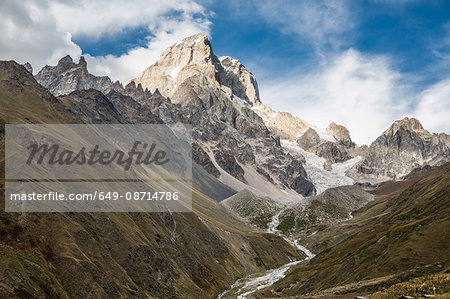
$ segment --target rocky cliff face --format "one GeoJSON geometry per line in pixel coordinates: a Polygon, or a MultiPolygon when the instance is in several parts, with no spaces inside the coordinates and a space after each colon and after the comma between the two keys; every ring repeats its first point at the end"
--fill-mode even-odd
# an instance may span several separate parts
{"type": "Polygon", "coordinates": [[[301,119],[286,112],[278,112],[260,103],[257,103],[250,108],[259,115],[263,120],[266,126],[273,134],[281,139],[291,141],[296,141],[301,148],[318,156],[326,159],[325,167],[328,171],[333,163],[342,162],[363,154],[366,148],[359,147],[351,140],[349,131],[344,126],[332,123],[325,129],[316,128],[301,119]]]}
{"type": "Polygon", "coordinates": [[[362,161],[351,170],[350,175],[359,180],[373,181],[373,182],[400,178],[410,173],[413,169],[427,165],[440,165],[450,160],[450,136],[444,133],[438,134],[432,134],[425,130],[417,119],[404,117],[404,119],[395,121],[386,131],[371,144],[362,161]]]}
{"type": "Polygon", "coordinates": [[[326,130],[332,134],[337,143],[341,144],[346,147],[349,148],[355,145],[351,139],[350,134],[347,128],[341,125],[335,124],[337,123],[332,122],[327,128],[326,130]]]}
{"type": "Polygon", "coordinates": [[[286,190],[293,196],[303,195],[307,196],[316,193],[313,184],[309,181],[300,161],[285,152],[278,141],[266,127],[263,121],[250,107],[260,105],[258,88],[255,78],[237,59],[225,58],[220,61],[214,54],[206,35],[199,34],[186,38],[164,51],[159,60],[145,71],[142,77],[132,81],[124,87],[118,82],[112,84],[108,78],[94,76],[88,73],[84,60],[77,65],[68,57],[63,58],[56,67],[46,67],[37,75],[39,79],[46,78],[45,83],[56,94],[63,94],[75,88],[76,92],[62,98],[69,107],[80,112],[88,122],[95,122],[100,119],[110,119],[114,122],[145,122],[146,116],[151,124],[159,120],[165,123],[183,122],[193,125],[193,137],[196,142],[194,160],[207,171],[235,190],[249,189],[255,192],[276,196],[287,196],[281,190],[286,190]],[[82,91],[94,83],[103,82],[98,88],[102,92],[82,91]],[[107,107],[111,108],[109,116],[105,112],[107,107]],[[68,84],[75,80],[78,84],[68,84]],[[147,116],[142,111],[148,111],[147,116]]]}
{"type": "Polygon", "coordinates": [[[255,77],[245,67],[239,60],[229,57],[222,57],[220,61],[223,68],[224,72],[220,74],[219,78],[219,82],[223,85],[228,87],[232,92],[232,94],[240,104],[248,104],[251,106],[261,104],[259,96],[259,91],[257,83],[255,77]]]}
{"type": "Polygon", "coordinates": [[[87,64],[83,56],[81,57],[78,64],[74,63],[71,57],[67,55],[60,60],[56,66],[45,66],[35,77],[38,82],[49,90],[55,96],[70,94],[72,91],[79,90],[95,89],[101,91],[106,90],[112,83],[110,79],[106,76],[98,77],[89,73],[87,69],[87,64]]]}
{"type": "Polygon", "coordinates": [[[226,97],[241,105],[252,105],[259,102],[259,93],[257,84],[255,78],[242,64],[239,60],[226,57],[220,61],[214,54],[210,43],[206,35],[202,34],[197,34],[184,39],[165,50],[158,61],[145,70],[142,76],[131,81],[137,84],[141,84],[143,88],[153,92],[157,89],[165,97],[169,97],[173,103],[184,103],[194,97],[198,97],[202,99],[206,99],[210,97],[226,97]]]}
{"type": "Polygon", "coordinates": [[[181,121],[193,124],[194,130],[194,137],[201,148],[197,150],[199,162],[216,177],[218,169],[220,173],[219,178],[237,190],[249,188],[256,192],[266,192],[275,196],[280,194],[279,189],[291,189],[303,195],[310,195],[315,193],[313,185],[308,181],[306,173],[298,160],[285,152],[280,145],[278,139],[274,138],[262,119],[250,108],[263,106],[260,101],[257,83],[254,77],[239,60],[224,56],[221,60],[214,55],[210,42],[205,35],[199,34],[187,38],[175,44],[162,53],[160,59],[146,70],[140,78],[132,80],[130,84],[135,84],[152,93],[157,92],[171,100],[153,106],[152,111],[166,123],[181,121]],[[230,174],[235,180],[228,180],[230,174]]]}
{"type": "Polygon", "coordinates": [[[325,159],[324,169],[330,170],[332,164],[346,161],[356,156],[355,145],[351,140],[348,131],[345,127],[331,123],[332,130],[326,129],[333,134],[333,141],[323,139],[311,126],[305,133],[296,140],[298,145],[305,150],[325,159]]]}
{"type": "Polygon", "coordinates": [[[263,120],[266,126],[270,131],[281,139],[289,140],[294,141],[300,136],[305,133],[310,126],[309,124],[301,119],[294,116],[289,113],[285,112],[281,112],[275,111],[269,107],[262,104],[252,106],[252,110],[260,116],[263,120]]]}

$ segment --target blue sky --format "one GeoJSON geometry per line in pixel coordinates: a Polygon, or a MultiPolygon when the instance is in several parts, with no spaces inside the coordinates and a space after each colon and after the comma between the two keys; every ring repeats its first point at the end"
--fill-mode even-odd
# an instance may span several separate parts
{"type": "Polygon", "coordinates": [[[277,110],[288,111],[311,123],[325,127],[332,121],[347,125],[357,143],[369,143],[396,119],[408,116],[418,117],[428,130],[438,132],[449,132],[448,120],[450,111],[450,1],[390,0],[343,1],[331,0],[300,1],[254,0],[243,1],[141,0],[123,1],[117,0],[79,1],[11,1],[0,3],[0,36],[4,42],[0,46],[0,59],[14,59],[23,63],[29,60],[37,72],[44,64],[55,64],[60,57],[69,54],[76,60],[81,54],[85,55],[91,72],[100,75],[108,75],[125,83],[130,79],[140,75],[145,68],[156,61],[161,52],[176,41],[195,33],[202,32],[209,35],[215,52],[218,56],[230,56],[240,59],[256,77],[260,86],[262,102],[277,110]]]}
{"type": "MultiPolygon", "coordinates": [[[[435,52],[450,53],[450,45],[445,43],[450,26],[450,1],[397,1],[348,1],[352,11],[348,21],[352,27],[338,35],[339,45],[323,44],[323,51],[337,52],[351,47],[368,54],[389,55],[396,59],[395,68],[402,72],[423,73],[426,83],[439,79],[441,74],[434,69],[441,61],[435,52]]],[[[209,17],[212,23],[210,34],[216,54],[237,57],[247,65],[256,65],[260,61],[265,62],[265,69],[276,74],[293,68],[308,67],[316,63],[320,63],[321,57],[317,55],[314,43],[303,37],[284,30],[284,24],[274,24],[262,14],[257,12],[258,3],[249,1],[219,1],[205,3],[204,7],[215,14],[209,17]]],[[[124,28],[121,32],[104,35],[96,39],[84,35],[74,36],[73,41],[79,45],[83,52],[95,56],[113,55],[120,56],[132,48],[146,45],[146,38],[151,32],[146,25],[124,28]]],[[[296,9],[295,1],[278,1],[280,6],[289,2],[292,10],[296,9]]]]}

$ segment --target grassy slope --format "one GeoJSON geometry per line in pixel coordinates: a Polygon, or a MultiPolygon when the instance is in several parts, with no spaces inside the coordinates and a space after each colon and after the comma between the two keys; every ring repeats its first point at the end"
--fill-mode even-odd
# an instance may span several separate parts
{"type": "Polygon", "coordinates": [[[404,279],[448,270],[450,259],[450,218],[450,163],[447,163],[420,179],[414,178],[398,184],[392,183],[381,187],[377,192],[377,200],[358,211],[354,219],[341,225],[319,233],[309,240],[315,249],[324,249],[308,265],[299,267],[290,272],[285,278],[274,285],[271,289],[286,295],[295,295],[309,293],[315,293],[331,288],[371,279],[385,277],[377,283],[365,285],[361,283],[360,288],[370,292],[376,291],[383,286],[395,284],[399,278],[404,279]],[[345,237],[331,238],[338,235],[345,237]]]}
{"type": "MultiPolygon", "coordinates": [[[[35,213],[25,214],[0,212],[0,273],[0,297],[68,298],[166,297],[201,298],[213,296],[238,277],[250,272],[278,266],[289,261],[289,257],[298,257],[297,251],[279,237],[254,232],[242,223],[227,216],[219,205],[203,194],[193,190],[193,213],[35,213]]],[[[2,123],[76,123],[80,120],[56,99],[45,91],[23,67],[11,62],[0,62],[0,95],[2,123]]],[[[1,146],[1,173],[4,178],[4,132],[2,127],[0,138],[1,146]]],[[[4,182],[2,178],[1,183],[0,204],[4,206],[4,182]]]]}
{"type": "Polygon", "coordinates": [[[234,216],[260,228],[266,230],[276,212],[282,208],[277,206],[272,200],[256,196],[251,192],[245,189],[221,202],[221,205],[234,216]]]}
{"type": "Polygon", "coordinates": [[[324,229],[349,218],[349,213],[362,206],[374,197],[357,186],[341,186],[329,189],[317,196],[310,197],[304,201],[295,202],[291,202],[286,206],[272,199],[254,195],[249,190],[244,190],[222,201],[221,204],[234,216],[264,230],[268,228],[268,224],[272,221],[272,217],[281,211],[279,218],[279,225],[275,228],[287,235],[305,234],[324,229]]]}

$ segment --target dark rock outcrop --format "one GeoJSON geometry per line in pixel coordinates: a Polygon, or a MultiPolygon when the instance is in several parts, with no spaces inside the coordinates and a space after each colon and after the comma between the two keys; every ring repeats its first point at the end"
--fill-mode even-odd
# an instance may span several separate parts
{"type": "Polygon", "coordinates": [[[245,183],[247,183],[247,182],[244,176],[245,173],[241,166],[238,163],[234,157],[234,156],[226,152],[218,150],[217,149],[214,153],[214,155],[215,159],[219,166],[234,177],[245,183]]]}
{"type": "Polygon", "coordinates": [[[97,77],[89,73],[87,69],[87,64],[83,56],[81,56],[78,64],[74,63],[71,57],[67,55],[60,60],[56,66],[45,66],[35,77],[39,84],[46,87],[54,96],[65,95],[77,90],[95,89],[101,91],[103,91],[110,87],[112,83],[108,76],[97,77]]]}
{"type": "Polygon", "coordinates": [[[206,152],[205,152],[201,146],[194,142],[192,146],[192,153],[193,161],[197,163],[199,165],[203,167],[203,169],[207,171],[207,172],[215,177],[219,177],[220,176],[220,172],[214,165],[206,152]]]}

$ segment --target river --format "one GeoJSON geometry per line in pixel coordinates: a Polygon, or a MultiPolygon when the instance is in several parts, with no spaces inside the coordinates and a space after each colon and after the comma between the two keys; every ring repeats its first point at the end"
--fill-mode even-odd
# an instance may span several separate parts
{"type": "Polygon", "coordinates": [[[277,268],[265,271],[267,272],[250,275],[237,280],[234,284],[218,296],[219,299],[230,297],[234,297],[238,299],[245,299],[249,295],[261,289],[263,289],[272,285],[276,282],[285,277],[286,272],[293,266],[305,260],[313,258],[315,255],[302,245],[298,244],[298,240],[289,239],[282,235],[276,228],[279,223],[279,217],[284,210],[281,210],[280,212],[273,216],[272,220],[268,227],[267,232],[279,235],[285,239],[290,244],[303,252],[307,256],[304,260],[292,261],[277,268]]]}

